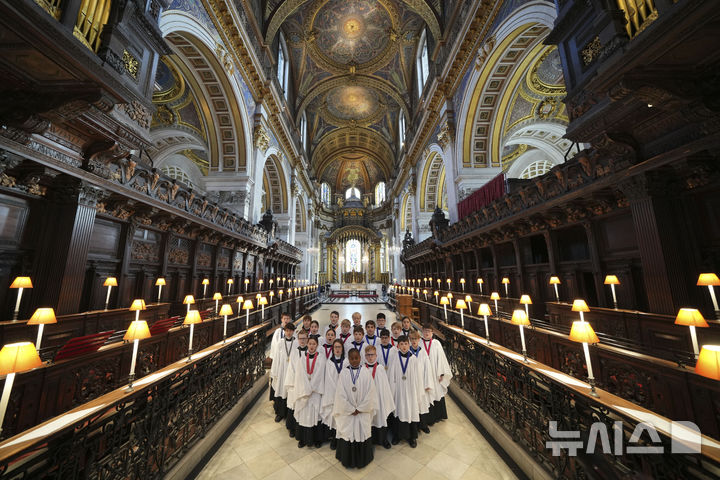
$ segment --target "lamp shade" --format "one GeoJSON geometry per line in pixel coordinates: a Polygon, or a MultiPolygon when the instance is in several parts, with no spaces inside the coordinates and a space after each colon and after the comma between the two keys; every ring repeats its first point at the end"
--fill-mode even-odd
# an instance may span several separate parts
{"type": "Polygon", "coordinates": [[[465,278],[461,278],[460,281],[460,283],[465,283],[465,278]]]}
{"type": "Polygon", "coordinates": [[[267,305],[268,303],[267,298],[264,296],[263,296],[259,298],[258,303],[260,305],[267,305]]]}
{"type": "Polygon", "coordinates": [[[166,284],[166,280],[163,278],[161,277],[157,279],[155,283],[155,286],[165,286],[166,284]]]}
{"type": "Polygon", "coordinates": [[[502,284],[509,284],[510,282],[508,277],[503,277],[501,281],[502,284]]]}
{"type": "Polygon", "coordinates": [[[125,340],[131,341],[135,340],[139,340],[151,337],[151,335],[146,321],[141,320],[131,322],[131,323],[123,338],[125,340]]]}
{"type": "Polygon", "coordinates": [[[245,300],[242,307],[243,310],[249,310],[254,308],[253,306],[253,302],[249,299],[247,300],[245,300]]]}
{"type": "Polygon", "coordinates": [[[281,295],[284,293],[284,289],[280,289],[279,292],[280,296],[281,295]]]}
{"type": "Polygon", "coordinates": [[[234,282],[235,281],[231,278],[230,277],[227,281],[228,286],[229,285],[232,285],[234,282]]]}
{"type": "Polygon", "coordinates": [[[116,277],[107,277],[104,282],[103,285],[103,286],[108,287],[108,286],[117,287],[118,285],[116,277]]]}
{"type": "Polygon", "coordinates": [[[261,294],[259,293],[256,294],[256,299],[259,300],[261,298],[261,294]]]}
{"type": "Polygon", "coordinates": [[[190,310],[186,315],[185,320],[184,318],[183,324],[187,325],[192,324],[197,324],[202,322],[202,319],[200,314],[198,310],[190,310]]]}
{"type": "Polygon", "coordinates": [[[477,280],[477,284],[481,284],[484,283],[483,279],[479,278],[477,280]]]}
{"type": "Polygon", "coordinates": [[[593,343],[599,343],[599,340],[592,327],[588,322],[580,321],[574,321],[572,325],[571,330],[569,335],[569,339],[576,342],[592,344],[593,343]]]}
{"type": "Polygon", "coordinates": [[[233,315],[234,313],[230,304],[223,304],[220,309],[219,314],[220,315],[222,316],[227,315],[233,315]]]}
{"type": "Polygon", "coordinates": [[[433,293],[433,295],[437,297],[438,295],[439,297],[439,291],[435,290],[433,293]]]}
{"type": "Polygon", "coordinates": [[[143,299],[134,299],[129,309],[131,311],[139,311],[146,310],[146,305],[143,299]]]}
{"type": "Polygon", "coordinates": [[[440,298],[440,304],[445,305],[451,304],[450,303],[449,299],[445,296],[444,296],[440,298]]]}
{"type": "Polygon", "coordinates": [[[453,296],[452,292],[448,292],[447,297],[449,298],[447,299],[452,299],[453,297],[453,296]]]}
{"type": "Polygon", "coordinates": [[[236,300],[237,303],[240,304],[244,302],[244,300],[243,296],[238,296],[236,300]]]}
{"type": "Polygon", "coordinates": [[[468,302],[469,303],[473,301],[472,297],[470,295],[466,295],[465,298],[465,302],[468,302]]]}
{"type": "Polygon", "coordinates": [[[588,306],[584,300],[582,299],[576,299],[573,301],[573,305],[571,310],[575,312],[589,312],[590,310],[588,306]]]}
{"type": "Polygon", "coordinates": [[[708,323],[705,320],[701,313],[696,309],[685,308],[681,308],[678,313],[675,322],[676,325],[688,326],[701,327],[709,327],[708,323]]]}
{"type": "Polygon", "coordinates": [[[423,294],[426,295],[427,295],[428,291],[427,289],[423,289],[423,294]]]}
{"type": "Polygon", "coordinates": [[[484,315],[491,316],[492,312],[489,305],[484,303],[479,305],[480,306],[478,310],[478,315],[484,315]]]}
{"type": "Polygon", "coordinates": [[[556,285],[561,283],[559,277],[555,276],[551,276],[549,282],[550,285],[556,285]]]}
{"type": "Polygon", "coordinates": [[[209,285],[210,283],[209,279],[206,278],[202,280],[202,285],[209,285]]]}
{"type": "Polygon", "coordinates": [[[19,343],[8,344],[2,347],[0,351],[0,376],[36,368],[42,365],[39,355],[34,344],[27,342],[17,342],[19,343]]]}
{"type": "Polygon", "coordinates": [[[492,292],[491,295],[491,300],[500,300],[500,296],[498,292],[492,292]]]}
{"type": "Polygon", "coordinates": [[[515,325],[530,325],[530,322],[524,310],[517,309],[516,311],[515,309],[511,318],[511,323],[515,325]]]}
{"type": "Polygon", "coordinates": [[[33,288],[32,283],[30,277],[16,277],[10,286],[10,288],[15,289],[23,288],[24,289],[33,288]]]}
{"type": "Polygon", "coordinates": [[[215,292],[213,296],[213,300],[222,300],[223,298],[222,294],[218,292],[215,292]]]}
{"type": "Polygon", "coordinates": [[[522,295],[520,300],[520,304],[533,304],[529,295],[522,295]]]}
{"type": "MultiPolygon", "coordinates": [[[[696,364],[695,371],[697,374],[716,380],[720,380],[720,345],[703,345],[698,357],[696,364]]],[[[0,351],[0,356],[3,354],[0,351]]]]}
{"type": "Polygon", "coordinates": [[[619,285],[620,283],[616,275],[607,275],[604,280],[604,284],[609,285],[619,285]]]}
{"type": "Polygon", "coordinates": [[[184,298],[183,303],[183,304],[188,305],[196,303],[193,295],[188,295],[184,298]]]}
{"type": "Polygon", "coordinates": [[[246,278],[244,281],[245,284],[249,284],[250,280],[246,278]]]}
{"type": "Polygon", "coordinates": [[[34,313],[27,323],[29,325],[52,324],[57,323],[57,321],[53,308],[38,308],[34,313]]]}
{"type": "Polygon", "coordinates": [[[720,286],[720,278],[714,273],[702,273],[698,276],[697,286],[720,286]]]}
{"type": "Polygon", "coordinates": [[[460,310],[467,309],[467,305],[465,301],[462,299],[458,299],[456,303],[456,304],[455,308],[460,310]]]}

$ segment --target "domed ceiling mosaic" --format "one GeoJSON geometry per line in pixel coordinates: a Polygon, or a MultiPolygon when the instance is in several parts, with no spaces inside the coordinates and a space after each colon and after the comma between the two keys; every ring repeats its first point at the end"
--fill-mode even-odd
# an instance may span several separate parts
{"type": "Polygon", "coordinates": [[[379,181],[389,181],[397,155],[399,114],[408,109],[417,44],[424,28],[431,23],[437,31],[439,5],[436,1],[354,0],[327,0],[291,1],[271,0],[266,5],[267,34],[273,36],[276,29],[282,32],[288,48],[295,91],[296,122],[305,114],[308,124],[309,150],[314,176],[320,181],[326,181],[337,191],[354,183],[364,193],[370,193],[379,181]]]}

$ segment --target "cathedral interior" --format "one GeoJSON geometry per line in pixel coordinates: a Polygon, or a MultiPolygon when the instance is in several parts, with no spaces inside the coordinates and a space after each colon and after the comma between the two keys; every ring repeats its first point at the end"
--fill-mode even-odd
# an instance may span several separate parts
{"type": "MultiPolygon", "coordinates": [[[[720,478],[720,314],[714,286],[720,286],[720,11],[711,0],[17,0],[0,2],[0,342],[0,478],[224,478],[204,469],[249,410],[265,406],[270,368],[267,352],[286,311],[297,324],[307,313],[326,325],[332,303],[349,318],[356,303],[366,317],[387,311],[388,325],[408,315],[415,330],[432,323],[454,373],[447,395],[464,428],[478,430],[509,466],[508,478],[720,478]]],[[[469,459],[465,476],[423,464],[437,478],[473,478],[469,459]]],[[[363,478],[336,466],[335,478],[363,478]]],[[[253,470],[242,478],[272,478],[253,470]]]]}

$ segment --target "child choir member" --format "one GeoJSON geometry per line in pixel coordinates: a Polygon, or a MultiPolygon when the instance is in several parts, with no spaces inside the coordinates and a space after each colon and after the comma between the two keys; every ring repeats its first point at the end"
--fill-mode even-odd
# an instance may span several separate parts
{"type": "Polygon", "coordinates": [[[355,325],[353,328],[353,340],[347,348],[355,348],[360,353],[361,357],[361,362],[364,362],[364,352],[365,342],[364,331],[363,327],[359,325],[355,325]]]}
{"type": "Polygon", "coordinates": [[[432,423],[430,415],[430,408],[433,403],[434,397],[434,385],[433,376],[428,355],[420,346],[420,335],[417,330],[413,330],[409,335],[410,341],[410,351],[418,360],[419,371],[420,371],[425,393],[421,398],[420,409],[420,420],[418,428],[425,433],[430,433],[429,424],[432,423]]]}
{"type": "Polygon", "coordinates": [[[341,340],[337,339],[333,342],[331,355],[325,365],[325,385],[322,402],[321,417],[327,433],[326,437],[330,439],[330,446],[333,451],[336,447],[336,432],[334,419],[332,415],[333,405],[338,378],[344,367],[348,365],[344,352],[344,345],[341,340]]]}
{"type": "MultiPolygon", "coordinates": [[[[272,337],[270,351],[269,355],[271,360],[274,360],[276,354],[276,350],[281,343],[285,333],[284,330],[286,324],[290,322],[290,314],[284,311],[281,315],[281,324],[274,332],[272,337]]],[[[274,387],[272,381],[272,374],[270,377],[270,400],[273,402],[275,395],[274,387]]]]}
{"type": "Polygon", "coordinates": [[[376,332],[376,325],[374,320],[368,320],[365,325],[365,347],[370,345],[374,346],[378,346],[379,343],[377,339],[376,332]]]}
{"type": "Polygon", "coordinates": [[[379,332],[384,329],[386,328],[386,317],[384,313],[378,313],[376,316],[376,326],[377,332],[379,332]]]}
{"type": "Polygon", "coordinates": [[[401,335],[398,339],[398,352],[390,361],[388,372],[388,377],[391,389],[393,393],[395,405],[395,411],[391,420],[392,444],[397,444],[401,440],[407,440],[412,449],[417,446],[418,429],[421,406],[427,397],[418,359],[409,351],[409,341],[407,336],[401,335]]]}
{"type": "Polygon", "coordinates": [[[352,338],[351,325],[350,320],[346,319],[343,319],[340,325],[340,334],[336,337],[342,340],[344,345],[348,345],[348,338],[352,342],[352,338]]]}
{"type": "Polygon", "coordinates": [[[372,440],[374,445],[381,445],[387,449],[392,448],[388,438],[387,423],[391,413],[395,410],[395,406],[393,397],[384,367],[377,362],[377,351],[376,347],[372,345],[367,345],[365,351],[366,362],[365,366],[371,372],[377,395],[377,407],[372,420],[372,440]]]}
{"type": "Polygon", "coordinates": [[[320,343],[319,322],[316,320],[312,320],[310,326],[309,338],[315,338],[319,345],[320,343]]]}
{"type": "Polygon", "coordinates": [[[285,376],[285,382],[287,386],[287,405],[286,426],[291,437],[294,437],[296,432],[296,421],[294,413],[296,395],[292,384],[294,380],[296,370],[301,367],[307,351],[308,333],[301,329],[296,336],[298,345],[290,358],[285,376]]]}
{"type": "Polygon", "coordinates": [[[353,328],[357,326],[363,327],[362,326],[362,318],[360,313],[359,312],[355,312],[351,315],[353,326],[352,324],[353,328]]]}
{"type": "Polygon", "coordinates": [[[392,323],[391,328],[392,335],[390,340],[392,345],[397,347],[398,338],[402,335],[402,323],[397,321],[392,323]]]}
{"type": "Polygon", "coordinates": [[[325,333],[329,330],[331,329],[335,331],[337,337],[339,325],[339,312],[333,310],[330,314],[330,322],[325,328],[325,333]]]}
{"type": "Polygon", "coordinates": [[[404,316],[401,320],[402,328],[402,334],[408,337],[412,329],[412,326],[410,318],[408,316],[404,316]]]}
{"type": "Polygon", "coordinates": [[[429,358],[434,386],[433,389],[433,403],[430,409],[430,419],[431,423],[447,419],[447,412],[445,400],[449,385],[453,375],[442,345],[440,342],[433,338],[433,328],[432,324],[428,322],[423,325],[422,331],[423,333],[422,346],[429,358]]]}
{"type": "Polygon", "coordinates": [[[325,338],[323,346],[323,350],[327,359],[329,359],[333,351],[333,344],[336,338],[335,330],[331,329],[328,329],[325,334],[325,338]]]}
{"type": "Polygon", "coordinates": [[[274,357],[271,367],[270,376],[273,389],[273,398],[275,415],[275,422],[279,422],[288,416],[287,399],[287,388],[285,384],[286,373],[288,369],[293,355],[297,347],[296,340],[293,334],[296,326],[291,322],[287,322],[283,329],[284,335],[281,341],[276,345],[274,357]]]}
{"type": "Polygon", "coordinates": [[[360,352],[353,348],[348,353],[349,365],[344,368],[339,377],[334,399],[333,414],[336,426],[337,445],[336,452],[336,458],[347,468],[363,468],[373,460],[374,456],[371,434],[372,420],[376,410],[377,394],[370,370],[361,366],[360,352]]]}
{"type": "Polygon", "coordinates": [[[306,314],[302,318],[302,324],[301,328],[296,331],[296,337],[299,332],[303,331],[307,334],[309,335],[312,321],[312,317],[311,316],[306,314]]]}
{"type": "Polygon", "coordinates": [[[388,370],[389,362],[393,355],[397,352],[397,348],[391,344],[391,340],[390,333],[387,329],[380,330],[380,337],[381,343],[377,353],[378,362],[384,366],[386,371],[388,370]]]}
{"type": "Polygon", "coordinates": [[[314,445],[319,448],[324,440],[321,425],[321,403],[324,390],[325,370],[325,356],[317,350],[318,340],[312,336],[308,341],[307,351],[303,358],[295,363],[295,373],[290,385],[294,392],[294,414],[296,422],[295,437],[298,441],[298,447],[302,448],[306,445],[314,445]]]}

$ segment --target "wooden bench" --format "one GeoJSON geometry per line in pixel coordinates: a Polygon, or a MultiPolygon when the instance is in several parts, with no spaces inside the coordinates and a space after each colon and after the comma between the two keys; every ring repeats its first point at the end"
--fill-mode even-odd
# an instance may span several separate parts
{"type": "Polygon", "coordinates": [[[101,347],[102,347],[115,331],[116,330],[110,330],[104,332],[73,338],[60,348],[56,354],[54,360],[56,362],[63,360],[69,359],[97,351],[101,347]]]}

